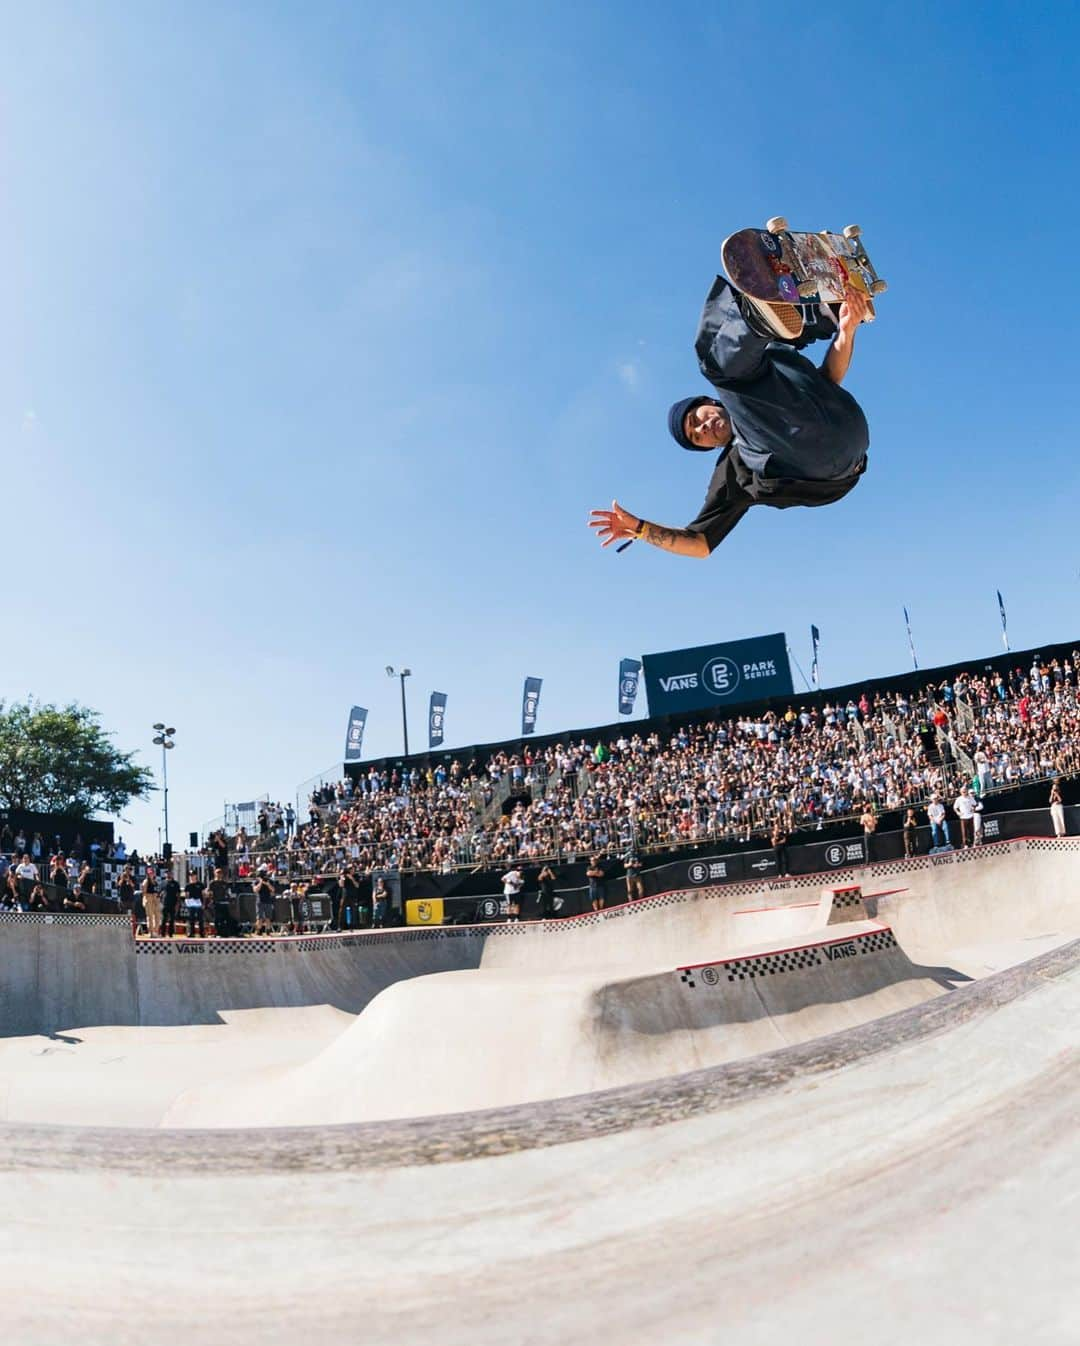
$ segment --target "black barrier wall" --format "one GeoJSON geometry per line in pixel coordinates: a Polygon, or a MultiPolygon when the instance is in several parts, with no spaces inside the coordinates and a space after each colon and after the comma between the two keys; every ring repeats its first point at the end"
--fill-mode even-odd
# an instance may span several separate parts
{"type": "MultiPolygon", "coordinates": [[[[642,872],[645,896],[712,886],[818,874],[826,885],[830,871],[901,859],[905,856],[903,833],[897,831],[874,834],[869,843],[860,836],[789,845],[782,857],[772,848],[729,853],[701,851],[642,872]]],[[[1054,835],[1047,808],[994,814],[984,818],[983,841],[988,842],[1054,835]]],[[[494,874],[488,873],[488,893],[475,896],[445,898],[444,905],[447,920],[489,921],[506,919],[500,897],[490,889],[494,874]]],[[[555,867],[560,904],[559,919],[592,910],[584,879],[585,864],[555,867]]],[[[615,906],[627,901],[624,869],[613,863],[608,867],[605,906],[615,906]]],[[[536,869],[524,871],[527,881],[521,904],[523,920],[537,917],[536,869]]],[[[930,828],[920,826],[914,839],[913,855],[930,854],[930,828]]],[[[1067,833],[1080,836],[1080,806],[1070,805],[1065,810],[1067,833]]],[[[954,818],[948,822],[955,850],[960,848],[959,822],[954,818]]]]}

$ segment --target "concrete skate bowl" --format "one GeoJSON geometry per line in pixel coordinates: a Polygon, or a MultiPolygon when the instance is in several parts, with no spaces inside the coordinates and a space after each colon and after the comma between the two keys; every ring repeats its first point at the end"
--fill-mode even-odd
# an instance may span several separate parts
{"type": "Polygon", "coordinates": [[[679,1076],[811,1042],[924,1005],[1080,937],[1080,906],[1073,892],[1073,844],[1032,840],[878,866],[872,872],[776,882],[730,885],[664,894],[605,912],[553,923],[397,931],[279,940],[135,942],[119,919],[15,917],[3,926],[6,974],[0,987],[0,1120],[217,1128],[342,1124],[467,1112],[585,1095],[679,1076]]]}
{"type": "MultiPolygon", "coordinates": [[[[586,1340],[600,1328],[619,1341],[714,1340],[709,1324],[722,1292],[725,1327],[754,1342],[798,1329],[803,1340],[900,1340],[850,1273],[890,1274],[898,1330],[940,1332],[943,1297],[926,1292],[934,1277],[968,1275],[958,1250],[993,1225],[1002,1286],[1063,1272],[1052,1255],[1035,1265],[1011,1222],[1080,1174],[1075,1127],[1080,948],[1077,843],[1031,840],[806,879],[676,893],[553,925],[375,934],[259,947],[257,941],[158,951],[107,926],[13,923],[0,931],[22,943],[0,1005],[15,1034],[0,1042],[1,1163],[9,1172],[14,1218],[0,1240],[23,1285],[41,1292],[17,1323],[32,1342],[35,1322],[84,1328],[102,1283],[85,1269],[86,1250],[101,1238],[145,1239],[166,1224],[170,1256],[198,1258],[207,1238],[226,1244],[235,1340],[283,1340],[307,1328],[326,1340],[356,1340],[343,1312],[363,1313],[367,1339],[493,1340],[586,1340]],[[67,1121],[78,1068],[112,1099],[85,1120],[116,1122],[116,1098],[132,1104],[129,1127],[41,1124],[67,1121]],[[32,1258],[46,1227],[72,1273],[58,1299],[32,1258]],[[333,1304],[308,1294],[310,1258],[340,1290],[333,1304]],[[154,1100],[140,1113],[122,1070],[133,1059],[154,1100]],[[895,1288],[897,1242],[902,1241],[912,1292],[895,1288]],[[859,898],[822,901],[825,885],[858,885],[859,898]],[[174,1052],[179,1088],[151,1081],[174,1052]],[[28,1107],[48,1078],[52,1117],[28,1107]],[[146,1044],[94,1037],[117,1024],[146,1044]],[[37,1050],[30,1067],[9,1071],[12,1054],[37,1050]],[[107,968],[109,990],[96,1005],[90,988],[107,968]],[[841,1295],[846,1315],[839,1329],[828,1296],[841,1295]],[[170,1035],[204,1034],[192,1049],[170,1035]]],[[[200,1330],[200,1308],[151,1313],[157,1340],[200,1330]]],[[[110,1294],[137,1294],[140,1273],[168,1255],[152,1246],[142,1267],[110,1266],[110,1294]]],[[[982,1282],[980,1308],[1015,1323],[992,1278],[982,1282]]],[[[1048,1332],[1074,1328],[1059,1295],[1049,1295],[1048,1332]]],[[[974,1338],[958,1308],[951,1339],[974,1338]]]]}

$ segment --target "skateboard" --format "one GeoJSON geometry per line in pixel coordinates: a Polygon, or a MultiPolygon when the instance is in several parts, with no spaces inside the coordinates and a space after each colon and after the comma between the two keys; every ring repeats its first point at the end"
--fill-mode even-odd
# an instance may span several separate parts
{"type": "Polygon", "coordinates": [[[790,231],[784,217],[772,217],[763,230],[743,229],[726,238],[722,248],[723,266],[729,280],[738,289],[759,300],[795,304],[843,302],[848,285],[870,298],[867,322],[875,317],[872,298],[886,291],[887,283],[878,276],[863,246],[859,225],[848,225],[841,234],[825,231],[814,233],[790,231]]]}

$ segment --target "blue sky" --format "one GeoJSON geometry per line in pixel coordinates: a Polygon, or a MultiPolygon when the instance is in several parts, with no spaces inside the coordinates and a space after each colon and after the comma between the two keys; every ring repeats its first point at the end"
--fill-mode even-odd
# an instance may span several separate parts
{"type": "MultiPolygon", "coordinates": [[[[806,669],[811,621],[822,629],[822,678],[837,683],[906,667],[905,603],[924,666],[999,649],[995,587],[1005,592],[1014,649],[1078,634],[1075,305],[1042,297],[1073,282],[1079,13],[1069,6],[935,5],[840,7],[616,4],[51,3],[6,6],[0,70],[2,304],[0,308],[0,438],[6,462],[8,621],[2,694],[91,704],[123,747],[157,767],[149,726],[161,717],[179,729],[169,768],[173,842],[239,798],[291,796],[298,783],[339,759],[349,704],[370,708],[366,747],[374,756],[400,748],[399,690],[383,666],[408,664],[413,743],[422,743],[428,691],[448,692],[448,747],[516,733],[523,675],[542,675],[541,732],[613,720],[618,657],[784,629],[806,669]],[[807,229],[861,222],[872,258],[890,283],[876,326],[861,333],[848,383],[871,420],[871,469],[852,496],[827,510],[753,511],[709,561],[682,560],[638,545],[620,557],[600,550],[585,526],[588,510],[617,498],[636,513],[681,526],[698,511],[712,460],[677,450],[663,427],[669,401],[700,389],[691,342],[724,235],[778,212],[807,229]]],[[[127,837],[156,846],[161,797],[128,810],[127,837]]]]}

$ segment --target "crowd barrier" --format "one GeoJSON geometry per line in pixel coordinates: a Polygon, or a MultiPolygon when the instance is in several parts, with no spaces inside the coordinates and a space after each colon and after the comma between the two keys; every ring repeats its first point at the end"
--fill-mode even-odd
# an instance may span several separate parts
{"type": "MultiPolygon", "coordinates": [[[[886,830],[870,836],[835,836],[790,843],[786,848],[728,849],[701,845],[669,853],[664,863],[641,871],[643,897],[704,886],[773,881],[904,859],[906,854],[903,832],[886,830]]],[[[507,904],[501,893],[501,877],[508,865],[465,876],[427,873],[386,875],[391,898],[387,924],[404,925],[408,914],[411,924],[460,924],[506,920],[507,904]]],[[[984,843],[1054,835],[1050,811],[1044,807],[984,815],[982,839],[984,843]]],[[[277,928],[298,927],[316,931],[330,928],[334,906],[330,891],[318,891],[297,899],[276,898],[273,923],[277,928]]],[[[584,874],[590,862],[585,859],[555,865],[558,918],[580,915],[593,908],[584,874]]],[[[605,906],[615,906],[628,900],[623,861],[605,860],[605,906]]],[[[540,865],[534,861],[520,865],[525,881],[520,903],[522,920],[539,916],[537,877],[540,865]]],[[[230,913],[240,929],[250,929],[256,918],[256,900],[249,888],[238,887],[230,900],[230,913]]],[[[929,828],[921,825],[914,835],[913,855],[933,854],[929,828]]],[[[1067,805],[1064,811],[1067,834],[1080,835],[1080,805],[1067,805]]],[[[343,929],[360,928],[360,911],[352,905],[342,909],[340,923],[343,929]]],[[[87,912],[118,913],[117,903],[97,898],[87,905],[87,912]]],[[[954,847],[961,841],[959,822],[953,817],[948,824],[954,847]]],[[[370,880],[360,885],[370,913],[370,880]]],[[[182,902],[176,914],[181,925],[185,914],[182,902]]]]}
{"type": "MultiPolygon", "coordinates": [[[[641,873],[644,897],[708,886],[779,880],[785,875],[791,878],[904,859],[906,855],[903,832],[890,830],[867,837],[848,837],[788,845],[782,852],[770,847],[754,850],[732,851],[701,849],[641,873]]],[[[984,818],[983,843],[1054,835],[1050,814],[1046,808],[994,814],[984,818]]],[[[478,897],[445,897],[442,904],[443,921],[475,920],[481,922],[507,919],[504,900],[492,893],[478,897]]],[[[593,910],[584,874],[557,869],[558,917],[563,918],[593,910]]],[[[912,855],[945,854],[960,848],[959,822],[954,818],[948,821],[952,847],[931,849],[929,827],[917,828],[912,855]]],[[[628,901],[625,875],[613,868],[605,887],[605,906],[614,906],[628,901]]],[[[535,918],[539,911],[534,870],[529,870],[521,903],[522,919],[535,918]]],[[[1080,805],[1065,807],[1066,829],[1072,835],[1080,834],[1080,805]]],[[[411,895],[411,886],[406,880],[405,891],[411,895]]]]}

